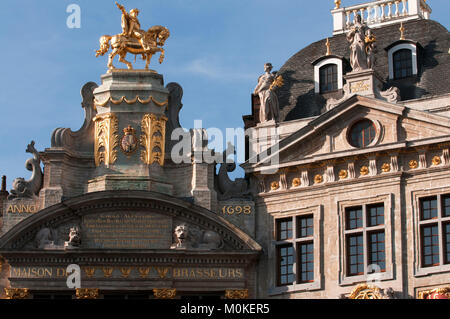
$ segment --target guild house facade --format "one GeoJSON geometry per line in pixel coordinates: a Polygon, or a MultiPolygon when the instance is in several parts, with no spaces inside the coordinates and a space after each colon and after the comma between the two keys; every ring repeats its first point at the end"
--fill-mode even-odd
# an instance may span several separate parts
{"type": "Polygon", "coordinates": [[[423,0],[379,0],[346,8],[337,0],[331,14],[334,26],[329,38],[312,43],[291,57],[276,73],[268,62],[252,93],[251,114],[242,117],[247,131],[245,177],[232,180],[227,176],[236,164],[220,161],[227,157],[207,148],[204,130],[182,130],[178,117],[182,104],[183,87],[173,82],[165,85],[163,76],[148,68],[153,58],[163,62],[165,40],[170,41],[170,30],[160,25],[141,31],[139,11],[116,4],[122,17],[122,34],[101,37],[97,56],[108,55],[108,69],[99,83],[87,82],[80,91],[86,120],[78,131],[60,127],[52,133],[50,147],[38,152],[32,140],[26,150],[32,156],[26,163],[32,177],[14,179],[9,192],[3,176],[0,194],[1,221],[0,238],[0,291],[2,298],[68,299],[72,298],[137,299],[160,298],[349,298],[353,299],[448,298],[450,291],[450,39],[448,31],[431,17],[431,4],[423,0]],[[126,54],[141,55],[146,62],[145,70],[134,70],[126,54]],[[116,55],[128,67],[122,70],[114,66],[116,55]],[[177,152],[181,141],[187,142],[189,152],[177,152]],[[204,154],[214,155],[216,162],[204,161],[204,154]]]}

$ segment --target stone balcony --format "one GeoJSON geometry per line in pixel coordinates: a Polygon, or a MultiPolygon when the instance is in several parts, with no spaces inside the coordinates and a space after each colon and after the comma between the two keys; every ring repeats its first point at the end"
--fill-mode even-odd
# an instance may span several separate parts
{"type": "Polygon", "coordinates": [[[373,1],[362,4],[346,7],[336,8],[331,11],[333,18],[333,35],[344,33],[351,29],[355,21],[355,15],[360,14],[363,19],[363,22],[372,28],[374,28],[415,19],[429,19],[432,10],[425,0],[380,0],[378,1],[373,1]]]}

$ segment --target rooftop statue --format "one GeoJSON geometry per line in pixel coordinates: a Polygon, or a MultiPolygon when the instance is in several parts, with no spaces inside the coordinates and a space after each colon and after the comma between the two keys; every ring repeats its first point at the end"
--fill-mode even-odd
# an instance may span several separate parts
{"type": "Polygon", "coordinates": [[[258,83],[254,91],[254,94],[259,96],[260,100],[260,105],[259,118],[261,123],[266,122],[271,120],[278,121],[279,107],[278,103],[278,99],[274,91],[273,92],[274,88],[279,87],[283,85],[283,80],[281,76],[276,77],[276,73],[271,73],[272,67],[272,63],[266,63],[264,66],[265,73],[258,78],[258,83]]]}
{"type": "Polygon", "coordinates": [[[139,9],[133,9],[128,13],[123,6],[116,2],[117,6],[122,13],[122,19],[121,23],[122,29],[122,33],[113,36],[105,35],[100,38],[100,49],[96,51],[96,57],[105,55],[111,47],[113,51],[109,54],[108,65],[109,70],[114,69],[113,60],[116,55],[119,55],[119,61],[126,64],[129,69],[133,69],[131,62],[124,60],[128,52],[135,55],[141,55],[146,64],[145,69],[148,70],[151,59],[155,53],[160,52],[159,63],[163,63],[165,52],[163,48],[165,42],[170,35],[169,30],[162,26],[153,26],[146,31],[142,30],[138,19],[139,9]]]}
{"type": "Polygon", "coordinates": [[[350,47],[351,51],[350,56],[350,61],[353,72],[355,72],[371,68],[373,67],[374,60],[373,59],[373,51],[375,47],[375,43],[376,39],[369,28],[362,22],[362,18],[360,14],[355,14],[355,23],[353,27],[348,31],[347,36],[347,40],[351,43],[350,47]]]}

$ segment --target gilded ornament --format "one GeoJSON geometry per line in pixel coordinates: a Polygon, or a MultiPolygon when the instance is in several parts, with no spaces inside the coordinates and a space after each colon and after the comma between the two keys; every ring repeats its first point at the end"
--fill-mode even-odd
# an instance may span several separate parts
{"type": "Polygon", "coordinates": [[[273,82],[271,84],[269,88],[269,90],[273,90],[275,88],[280,87],[284,85],[284,81],[281,75],[279,76],[277,76],[273,82]]]}
{"type": "Polygon", "coordinates": [[[279,182],[275,181],[271,183],[271,190],[275,190],[279,189],[279,182]]]}
{"type": "Polygon", "coordinates": [[[93,120],[95,123],[95,138],[94,153],[95,163],[97,167],[103,162],[108,168],[110,164],[114,164],[117,159],[117,152],[116,148],[119,144],[118,139],[119,139],[117,134],[118,128],[118,120],[115,114],[107,113],[108,114],[100,115],[96,116],[93,120]]]}
{"type": "Polygon", "coordinates": [[[152,290],[156,299],[174,299],[176,295],[176,289],[169,289],[167,288],[157,289],[156,288],[152,290]]]}
{"type": "Polygon", "coordinates": [[[327,38],[326,45],[327,50],[326,53],[327,56],[331,55],[331,48],[329,38],[327,38]]]}
{"type": "Polygon", "coordinates": [[[27,299],[29,295],[29,290],[26,288],[4,288],[6,299],[27,299]]]}
{"type": "Polygon", "coordinates": [[[405,40],[405,38],[404,33],[405,29],[403,25],[403,23],[402,21],[400,28],[399,27],[400,33],[400,40],[405,40]]]}
{"type": "Polygon", "coordinates": [[[124,102],[129,105],[134,104],[138,102],[143,105],[149,104],[151,102],[160,107],[166,106],[166,108],[168,104],[168,100],[162,102],[158,101],[151,96],[148,97],[150,98],[145,99],[141,99],[141,97],[137,96],[133,99],[130,100],[123,96],[121,98],[117,99],[113,99],[112,97],[108,97],[105,101],[101,102],[95,99],[94,100],[95,105],[98,106],[104,107],[108,102],[110,102],[115,105],[118,105],[124,102]]]}
{"type": "Polygon", "coordinates": [[[84,270],[87,276],[90,278],[94,276],[96,268],[94,267],[84,267],[84,270]]]}
{"type": "Polygon", "coordinates": [[[102,271],[103,271],[105,279],[106,278],[110,278],[112,275],[114,268],[112,267],[102,267],[102,271]]]}
{"type": "Polygon", "coordinates": [[[141,159],[144,163],[149,165],[155,162],[162,166],[164,165],[165,149],[165,137],[167,117],[163,116],[158,117],[154,114],[144,114],[141,124],[141,130],[142,134],[140,140],[140,142],[144,149],[141,152],[141,159]]]}
{"type": "Polygon", "coordinates": [[[339,9],[341,5],[341,0],[335,0],[334,2],[335,4],[335,8],[333,9],[339,9]]]}
{"type": "Polygon", "coordinates": [[[97,299],[99,296],[99,289],[97,288],[77,288],[76,291],[76,298],[79,299],[97,299]]]}
{"type": "Polygon", "coordinates": [[[294,178],[292,181],[292,187],[299,187],[301,185],[301,181],[300,178],[294,178]]]}
{"type": "Polygon", "coordinates": [[[430,290],[424,291],[419,292],[418,297],[418,299],[450,299],[450,285],[449,287],[445,287],[435,288],[430,290]]]}
{"type": "Polygon", "coordinates": [[[389,163],[384,163],[381,168],[382,172],[390,172],[391,168],[391,167],[389,163]]]}
{"type": "Polygon", "coordinates": [[[417,160],[410,160],[409,163],[409,167],[412,169],[416,169],[418,167],[418,163],[417,160]]]}
{"type": "Polygon", "coordinates": [[[248,299],[249,295],[248,289],[228,289],[226,290],[225,291],[225,298],[228,299],[248,299]]]}
{"type": "Polygon", "coordinates": [[[364,176],[367,175],[368,175],[369,171],[369,168],[366,166],[362,166],[360,170],[360,174],[364,176]]]}
{"type": "Polygon", "coordinates": [[[137,138],[135,134],[135,129],[131,126],[130,125],[124,129],[123,130],[124,134],[121,139],[120,143],[120,147],[123,153],[129,156],[135,152],[137,150],[138,146],[138,142],[137,138]]]}
{"type": "Polygon", "coordinates": [[[163,62],[166,51],[162,48],[170,34],[168,29],[159,25],[151,27],[146,31],[141,29],[138,18],[139,10],[133,9],[127,12],[124,7],[116,2],[117,6],[122,13],[122,33],[113,36],[105,35],[100,38],[100,49],[96,51],[96,57],[105,55],[111,47],[112,51],[109,55],[107,64],[109,71],[116,69],[113,65],[113,60],[116,55],[119,55],[119,61],[126,64],[128,69],[133,69],[132,63],[124,59],[128,53],[141,56],[146,63],[145,70],[149,70],[149,66],[152,56],[160,51],[159,63],[163,62]]]}
{"type": "Polygon", "coordinates": [[[383,299],[383,296],[380,289],[379,288],[375,286],[371,286],[367,284],[360,284],[352,291],[349,297],[349,299],[383,299]]]}
{"type": "Polygon", "coordinates": [[[317,184],[319,184],[323,182],[323,176],[320,174],[316,174],[318,175],[315,175],[314,179],[314,183],[317,184]]]}
{"type": "Polygon", "coordinates": [[[432,160],[432,164],[436,166],[441,164],[442,160],[441,160],[440,156],[434,156],[432,160]]]}
{"type": "Polygon", "coordinates": [[[121,267],[120,270],[123,278],[128,278],[131,272],[132,268],[133,267],[121,267]]]}
{"type": "Polygon", "coordinates": [[[339,178],[342,179],[346,179],[348,176],[348,171],[344,169],[343,169],[341,170],[340,170],[339,174],[339,178]]]}
{"type": "Polygon", "coordinates": [[[139,273],[141,278],[146,278],[148,275],[150,271],[150,267],[139,267],[138,270],[139,273]]]}

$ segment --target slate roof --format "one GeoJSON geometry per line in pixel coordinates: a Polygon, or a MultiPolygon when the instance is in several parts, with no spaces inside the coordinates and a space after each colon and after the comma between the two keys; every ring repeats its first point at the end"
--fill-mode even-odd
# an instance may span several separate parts
{"type": "MultiPolygon", "coordinates": [[[[400,88],[402,100],[410,100],[432,95],[440,95],[450,92],[450,35],[447,29],[437,22],[432,20],[415,20],[404,23],[405,31],[405,39],[420,43],[418,54],[418,75],[401,80],[389,81],[388,55],[385,49],[400,38],[399,23],[375,29],[372,29],[377,39],[376,65],[375,70],[385,82],[385,89],[391,86],[396,86],[400,88]]],[[[280,121],[287,121],[319,115],[325,111],[326,98],[332,97],[337,98],[342,97],[342,92],[329,93],[324,95],[314,93],[314,69],[312,62],[325,55],[326,51],[326,38],[311,44],[294,55],[280,68],[278,74],[282,75],[285,83],[283,87],[278,88],[276,92],[279,98],[280,112],[280,121]]],[[[345,33],[330,38],[332,55],[344,56],[344,73],[351,71],[349,60],[350,50],[345,33]]]]}

